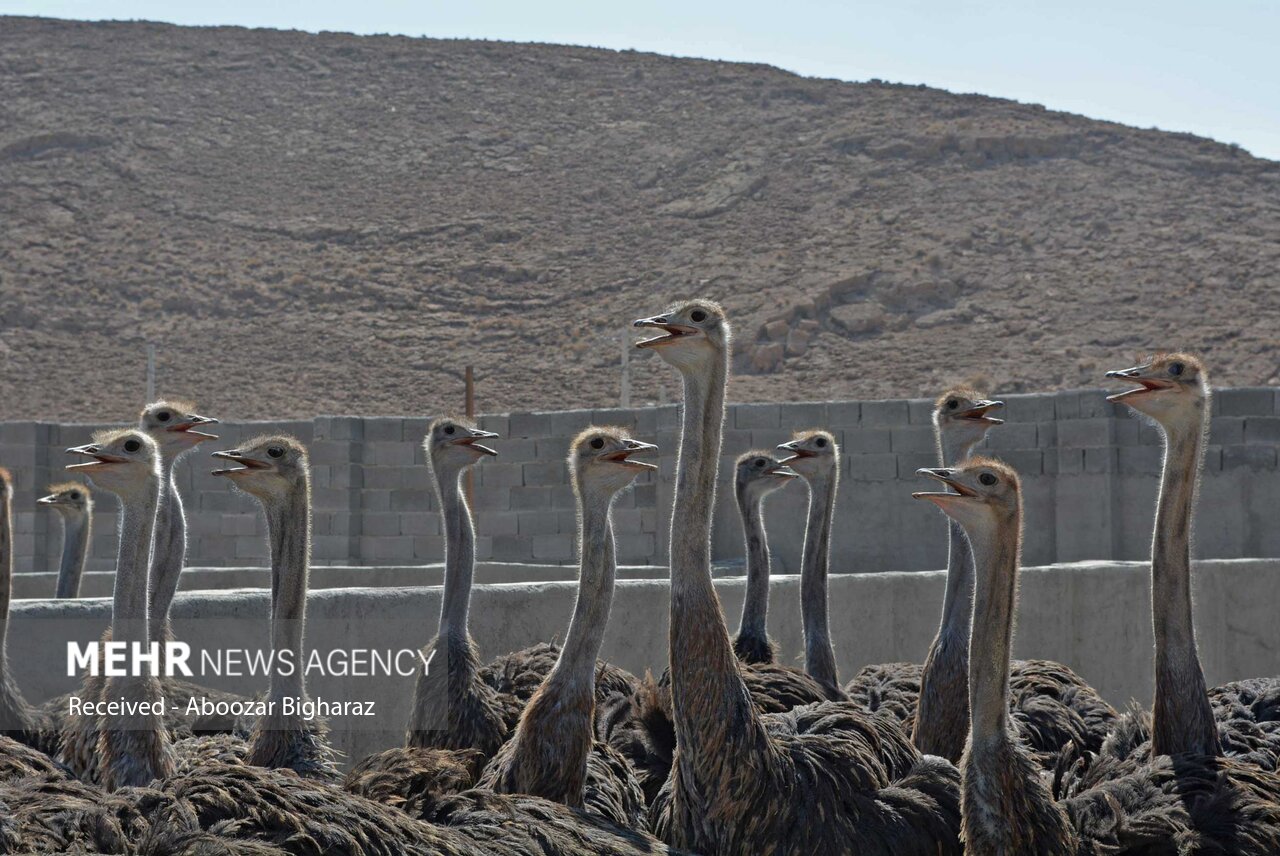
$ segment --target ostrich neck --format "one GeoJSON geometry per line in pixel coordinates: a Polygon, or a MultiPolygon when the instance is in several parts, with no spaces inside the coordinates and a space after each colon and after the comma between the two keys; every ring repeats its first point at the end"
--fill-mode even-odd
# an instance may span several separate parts
{"type": "Polygon", "coordinates": [[[161,641],[167,630],[170,610],[184,565],[186,548],[186,523],[182,499],[177,489],[174,471],[177,456],[165,455],[161,456],[161,475],[166,488],[157,512],[154,561],[149,590],[150,606],[150,632],[152,640],[161,641]]]}
{"type": "Polygon", "coordinates": [[[745,596],[739,630],[740,637],[762,640],[767,639],[767,618],[771,563],[763,517],[763,497],[753,495],[740,484],[737,488],[737,503],[741,518],[746,549],[746,564],[747,576],[745,596]]]}
{"type": "MultiPolygon", "coordinates": [[[[8,684],[7,643],[7,636],[13,580],[13,555],[11,505],[10,491],[0,485],[0,692],[8,684]]],[[[0,728],[4,727],[4,723],[0,722],[0,728]]]]}
{"type": "Polygon", "coordinates": [[[1019,525],[1016,516],[1000,522],[994,531],[971,539],[977,565],[983,568],[984,585],[977,587],[974,595],[969,677],[971,753],[975,756],[999,751],[1008,743],[1009,673],[1018,569],[1019,525]]]}
{"type": "Polygon", "coordinates": [[[833,468],[810,481],[810,499],[801,571],[801,600],[806,652],[806,672],[828,690],[839,688],[837,668],[829,630],[828,579],[830,542],[838,480],[837,468],[833,468]]]}
{"type": "Polygon", "coordinates": [[[63,515],[64,540],[60,563],[56,592],[56,598],[76,598],[78,594],[86,563],[91,535],[91,512],[63,515]]]}
{"type": "Polygon", "coordinates": [[[1156,682],[1152,733],[1153,749],[1158,755],[1191,752],[1214,755],[1222,753],[1208,697],[1193,628],[1190,555],[1190,528],[1200,462],[1203,424],[1165,430],[1165,453],[1152,547],[1152,605],[1156,658],[1156,682]]]}
{"type": "Polygon", "coordinates": [[[570,624],[562,650],[549,678],[563,701],[569,695],[579,697],[569,699],[570,703],[593,701],[596,663],[609,617],[616,575],[616,557],[610,515],[611,497],[587,497],[581,508],[582,521],[580,526],[581,560],[579,588],[570,624]]]}
{"type": "Polygon", "coordinates": [[[707,758],[733,751],[726,743],[725,723],[739,723],[731,735],[734,743],[762,742],[760,722],[743,681],[712,581],[710,543],[715,484],[721,445],[728,360],[722,355],[705,375],[692,371],[683,374],[684,402],[672,516],[670,561],[671,591],[669,634],[669,662],[678,760],[682,774],[692,787],[714,789],[729,782],[709,779],[712,774],[707,758]]]}
{"type": "Polygon", "coordinates": [[[468,615],[475,560],[475,538],[472,517],[461,487],[462,470],[447,469],[438,476],[437,485],[446,536],[445,569],[439,631],[440,637],[454,637],[464,640],[468,637],[468,615]]]}
{"type": "Polygon", "coordinates": [[[269,697],[275,701],[288,696],[302,697],[304,693],[303,666],[303,644],[310,555],[310,533],[311,523],[309,482],[305,477],[302,482],[288,491],[282,501],[265,505],[269,532],[272,568],[271,625],[272,647],[276,653],[289,651],[296,667],[291,670],[273,669],[270,678],[269,697]]]}
{"type": "Polygon", "coordinates": [[[163,502],[163,480],[150,476],[138,492],[120,496],[121,519],[117,566],[113,592],[112,641],[146,643],[150,641],[148,630],[148,588],[153,550],[158,506],[163,502]]]}
{"type": "MultiPolygon", "coordinates": [[[[942,617],[938,636],[967,641],[969,636],[972,598],[974,585],[974,563],[972,550],[963,526],[951,518],[947,518],[949,535],[947,574],[942,617]]],[[[938,443],[941,467],[950,467],[968,458],[975,444],[957,442],[940,431],[938,443]]],[[[967,645],[961,644],[952,647],[958,652],[967,659],[967,645]]]]}

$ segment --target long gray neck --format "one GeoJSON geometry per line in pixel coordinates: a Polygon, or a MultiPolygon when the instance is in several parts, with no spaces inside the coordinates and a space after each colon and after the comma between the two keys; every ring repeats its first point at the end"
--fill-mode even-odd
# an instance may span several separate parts
{"type": "Polygon", "coordinates": [[[994,531],[979,534],[971,539],[977,565],[981,567],[984,584],[976,588],[973,605],[969,684],[971,750],[975,755],[996,750],[1008,742],[1009,673],[1018,570],[1019,522],[1016,516],[1000,522],[994,531]]]}
{"type": "MultiPolygon", "coordinates": [[[[947,519],[949,536],[947,574],[943,608],[938,636],[958,640],[969,639],[972,598],[974,586],[974,559],[967,535],[962,525],[949,517],[947,519]]],[[[940,466],[947,467],[956,465],[969,457],[975,444],[958,442],[947,437],[940,429],[937,433],[940,466]]],[[[967,661],[967,644],[954,645],[952,649],[963,653],[967,661]]]]}
{"type": "Polygon", "coordinates": [[[763,644],[767,639],[767,619],[771,566],[771,562],[763,516],[763,495],[749,490],[745,484],[736,484],[737,505],[742,522],[746,553],[746,565],[747,575],[745,596],[738,635],[739,639],[751,639],[763,644]]]}
{"type": "Polygon", "coordinates": [[[839,691],[839,681],[835,657],[829,630],[828,583],[830,542],[838,483],[838,467],[834,466],[826,472],[809,480],[810,499],[801,570],[801,601],[806,653],[806,672],[829,691],[839,691]]]}
{"type": "Polygon", "coordinates": [[[440,502],[446,539],[445,556],[445,570],[439,632],[440,637],[468,638],[468,616],[475,561],[475,538],[473,521],[461,485],[462,468],[440,467],[436,473],[437,492],[440,502]]]}
{"type": "Polygon", "coordinates": [[[571,622],[559,657],[548,678],[548,683],[558,689],[553,696],[569,707],[593,705],[596,664],[611,609],[616,573],[616,556],[610,514],[613,496],[590,496],[580,499],[580,534],[581,553],[579,586],[571,622]]]}
{"type": "Polygon", "coordinates": [[[150,641],[148,630],[148,583],[150,575],[158,506],[163,501],[164,483],[160,478],[149,477],[136,493],[120,495],[121,517],[118,557],[113,597],[112,630],[112,641],[146,643],[150,641]]]}
{"type": "Polygon", "coordinates": [[[87,560],[92,524],[92,511],[87,509],[85,511],[62,515],[64,534],[64,539],[55,596],[60,599],[78,597],[80,586],[87,560]]]}
{"type": "MultiPolygon", "coordinates": [[[[8,672],[7,655],[7,631],[9,619],[13,579],[13,545],[11,503],[10,491],[0,481],[0,690],[6,685],[8,672]]],[[[5,723],[0,721],[0,729],[5,728],[5,723]]]]}
{"type": "Polygon", "coordinates": [[[161,453],[161,475],[166,489],[157,513],[155,554],[149,590],[150,608],[150,633],[153,640],[161,640],[167,631],[170,610],[185,562],[186,544],[186,523],[182,499],[177,487],[174,471],[178,456],[161,453]]]}
{"type": "Polygon", "coordinates": [[[1194,753],[1220,755],[1222,751],[1197,650],[1192,615],[1190,532],[1201,457],[1203,422],[1194,426],[1165,428],[1165,454],[1152,546],[1152,609],[1156,659],[1152,736],[1153,750],[1158,754],[1194,753]]]}
{"type": "Polygon", "coordinates": [[[273,651],[289,651],[295,666],[288,675],[283,669],[272,669],[269,693],[271,699],[278,700],[286,696],[301,697],[305,693],[303,675],[303,644],[310,557],[311,515],[309,477],[304,475],[299,484],[291,488],[280,503],[264,503],[269,531],[272,568],[272,595],[271,628],[273,651]]]}

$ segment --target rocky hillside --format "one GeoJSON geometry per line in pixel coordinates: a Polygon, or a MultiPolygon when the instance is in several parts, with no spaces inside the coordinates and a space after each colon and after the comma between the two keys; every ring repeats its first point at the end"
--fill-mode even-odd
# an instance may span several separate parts
{"type": "MultiPolygon", "coordinates": [[[[1205,139],[1125,127],[1002,100],[916,87],[804,79],[773,68],[556,46],[0,18],[0,418],[126,419],[143,396],[145,343],[157,344],[161,393],[190,395],[211,412],[239,417],[432,412],[460,404],[463,366],[475,365],[483,410],[616,404],[622,323],[684,295],[707,295],[727,303],[737,324],[735,400],[927,395],[951,379],[984,376],[997,392],[1088,385],[1144,349],[1182,345],[1206,352],[1221,384],[1280,383],[1280,165],[1205,139]]],[[[633,365],[637,400],[673,396],[672,372],[640,354],[633,365]]]]}

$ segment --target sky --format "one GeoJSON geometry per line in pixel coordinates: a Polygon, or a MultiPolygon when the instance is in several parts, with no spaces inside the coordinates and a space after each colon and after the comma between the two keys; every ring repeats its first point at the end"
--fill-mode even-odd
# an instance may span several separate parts
{"type": "Polygon", "coordinates": [[[0,13],[82,19],[143,19],[194,25],[229,24],[260,27],[562,43],[771,64],[805,75],[857,81],[875,78],[1009,98],[1141,127],[1190,132],[1240,146],[1260,157],[1280,158],[1280,0],[1109,0],[844,0],[772,0],[651,0],[576,2],[568,0],[360,0],[219,0],[0,0],[0,13]]]}

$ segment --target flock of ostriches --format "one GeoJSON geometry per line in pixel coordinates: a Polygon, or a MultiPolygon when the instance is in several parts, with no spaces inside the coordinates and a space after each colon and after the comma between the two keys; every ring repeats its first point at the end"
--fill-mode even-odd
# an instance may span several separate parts
{"type": "MultiPolygon", "coordinates": [[[[836,438],[824,430],[804,430],[772,454],[755,450],[738,457],[733,482],[748,548],[747,596],[738,634],[731,637],[711,580],[710,539],[730,351],[729,323],[719,305],[695,299],[635,324],[659,331],[638,347],[652,349],[682,375],[684,398],[670,543],[669,662],[640,678],[597,659],[616,580],[610,510],[614,497],[653,464],[641,459],[656,448],[615,428],[589,427],[569,443],[568,462],[579,508],[580,584],[563,645],[544,643],[482,664],[467,628],[475,534],[460,476],[495,451],[480,442],[495,436],[457,418],[435,420],[424,442],[439,495],[447,546],[442,611],[433,649],[447,666],[420,674],[404,746],[362,758],[342,776],[320,723],[275,711],[257,719],[116,714],[71,716],[65,696],[35,708],[24,701],[6,668],[0,679],[0,851],[217,854],[919,854],[1280,854],[1280,679],[1268,676],[1207,689],[1193,633],[1188,539],[1211,395],[1205,367],[1191,354],[1167,354],[1108,376],[1134,385],[1113,397],[1155,422],[1166,444],[1151,563],[1156,685],[1153,707],[1118,712],[1070,669],[1054,661],[1010,661],[1023,519],[1019,477],[1009,465],[970,454],[994,424],[999,403],[959,388],[939,397],[934,414],[941,467],[919,471],[938,489],[918,493],[950,518],[950,558],[940,628],[922,663],[872,664],[842,686],[827,625],[827,561],[840,466],[836,438]],[[800,584],[805,636],[804,669],[782,665],[766,632],[769,562],[762,511],[766,496],[795,478],[806,482],[811,496],[800,584]]],[[[69,452],[85,460],[69,468],[120,499],[121,527],[110,639],[145,643],[172,639],[168,616],[183,564],[186,522],[171,478],[175,459],[211,436],[189,406],[160,401],[145,408],[139,428],[108,431],[69,452]]],[[[261,503],[268,524],[272,575],[271,639],[275,649],[301,653],[310,551],[310,491],[306,448],[288,436],[266,436],[214,454],[220,475],[261,503]]],[[[59,596],[74,596],[88,528],[89,490],[72,482],[42,500],[68,517],[59,596]]],[[[138,701],[220,695],[172,677],[85,677],[81,698],[138,701]]],[[[305,696],[302,672],[270,675],[266,700],[305,696]]],[[[11,585],[10,483],[6,473],[3,532],[4,619],[11,585]]]]}

